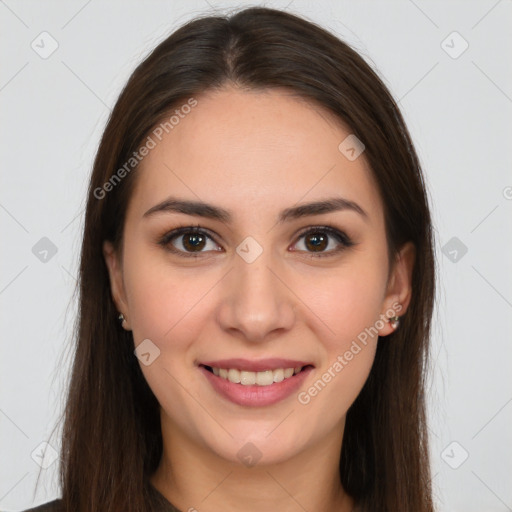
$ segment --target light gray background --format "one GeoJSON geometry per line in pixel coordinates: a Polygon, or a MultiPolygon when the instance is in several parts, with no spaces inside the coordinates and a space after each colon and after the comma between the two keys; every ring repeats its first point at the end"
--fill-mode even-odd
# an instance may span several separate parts
{"type": "MultiPolygon", "coordinates": [[[[512,309],[511,235],[510,224],[512,205],[511,146],[512,81],[511,58],[512,1],[504,0],[449,2],[408,1],[380,2],[286,0],[265,3],[308,16],[352,44],[380,71],[402,108],[426,172],[436,226],[440,289],[435,317],[430,395],[430,429],[432,436],[433,483],[439,511],[486,512],[512,510],[511,463],[512,384],[510,380],[512,309]],[[453,59],[464,47],[464,39],[470,47],[453,59]]],[[[97,144],[111,107],[136,64],[171,31],[196,14],[250,3],[201,1],[75,1],[48,2],[0,0],[1,57],[0,102],[2,108],[0,218],[2,236],[0,300],[2,342],[0,412],[0,510],[19,510],[58,497],[57,462],[42,471],[37,493],[34,488],[40,468],[30,455],[48,438],[62,408],[69,358],[63,355],[69,344],[76,308],[73,298],[86,186],[97,144]],[[43,236],[55,243],[58,252],[43,262],[31,250],[43,236]],[[47,52],[52,42],[40,33],[46,31],[59,43],[56,51],[45,60],[31,48],[32,41],[47,52]]],[[[58,449],[58,435],[49,442],[58,449]]]]}

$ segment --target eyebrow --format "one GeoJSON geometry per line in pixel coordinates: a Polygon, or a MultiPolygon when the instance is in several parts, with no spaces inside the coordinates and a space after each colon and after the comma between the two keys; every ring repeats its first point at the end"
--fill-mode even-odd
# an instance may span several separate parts
{"type": "MultiPolygon", "coordinates": [[[[231,212],[223,208],[199,201],[184,200],[173,197],[168,198],[149,209],[142,216],[146,218],[159,213],[171,212],[184,214],[217,220],[227,224],[232,222],[233,216],[231,212]]],[[[340,197],[336,197],[323,200],[302,204],[285,209],[281,211],[278,217],[278,223],[299,219],[304,217],[346,210],[356,212],[366,220],[368,219],[368,215],[363,208],[353,201],[340,197]]]]}

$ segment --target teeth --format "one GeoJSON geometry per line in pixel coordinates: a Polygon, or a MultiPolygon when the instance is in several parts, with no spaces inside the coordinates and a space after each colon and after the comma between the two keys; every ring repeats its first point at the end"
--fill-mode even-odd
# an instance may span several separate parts
{"type": "Polygon", "coordinates": [[[284,378],[288,378],[292,376],[294,373],[294,368],[288,368],[284,370],[284,378]]]}
{"type": "Polygon", "coordinates": [[[282,369],[278,369],[273,371],[273,381],[277,383],[283,381],[284,379],[284,370],[282,369]]]}
{"type": "Polygon", "coordinates": [[[256,384],[256,372],[242,371],[240,373],[240,383],[243,385],[252,385],[256,384]]]}
{"type": "Polygon", "coordinates": [[[241,373],[239,370],[235,369],[229,369],[228,372],[227,377],[230,381],[231,382],[236,383],[240,383],[241,381],[241,373]]]}
{"type": "Polygon", "coordinates": [[[259,372],[256,373],[256,384],[260,385],[261,386],[267,386],[273,383],[273,373],[272,369],[267,371],[259,372]]]}
{"type": "Polygon", "coordinates": [[[212,368],[213,374],[231,382],[243,385],[251,385],[268,386],[274,383],[282,382],[284,379],[289,378],[298,373],[302,370],[302,367],[298,367],[263,371],[257,372],[247,371],[243,371],[236,369],[232,369],[212,368]]]}

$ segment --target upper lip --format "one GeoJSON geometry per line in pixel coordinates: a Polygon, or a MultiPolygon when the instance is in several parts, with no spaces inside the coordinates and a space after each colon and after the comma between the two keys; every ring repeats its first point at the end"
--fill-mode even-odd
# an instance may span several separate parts
{"type": "Polygon", "coordinates": [[[200,365],[225,369],[236,369],[244,371],[250,371],[257,372],[261,371],[291,368],[302,367],[310,365],[312,366],[312,363],[303,361],[279,358],[275,358],[255,360],[251,360],[240,358],[232,358],[213,361],[206,361],[200,362],[200,365]]]}

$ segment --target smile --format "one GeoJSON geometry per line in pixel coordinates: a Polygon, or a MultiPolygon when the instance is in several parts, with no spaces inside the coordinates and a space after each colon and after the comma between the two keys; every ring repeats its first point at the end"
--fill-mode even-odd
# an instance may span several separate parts
{"type": "Polygon", "coordinates": [[[266,370],[257,372],[251,371],[245,371],[232,368],[228,369],[213,367],[206,367],[211,370],[213,374],[229,381],[233,384],[267,386],[281,382],[286,379],[290,378],[301,371],[303,367],[299,366],[294,368],[281,368],[274,370],[266,370]]]}
{"type": "Polygon", "coordinates": [[[307,362],[278,359],[259,361],[253,361],[241,359],[230,359],[199,364],[199,369],[203,374],[213,390],[220,397],[238,405],[254,407],[268,406],[281,401],[298,391],[306,378],[314,368],[312,364],[307,362]]]}

